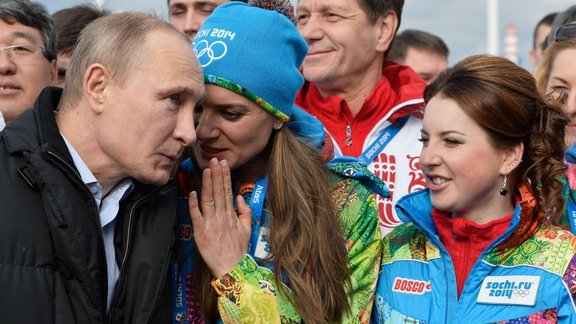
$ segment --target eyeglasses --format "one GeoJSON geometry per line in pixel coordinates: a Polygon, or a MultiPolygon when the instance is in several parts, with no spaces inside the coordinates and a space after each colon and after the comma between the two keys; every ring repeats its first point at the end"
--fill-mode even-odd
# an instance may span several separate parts
{"type": "Polygon", "coordinates": [[[45,47],[38,45],[10,45],[12,46],[0,47],[0,51],[6,52],[14,60],[22,61],[31,59],[31,58],[35,56],[33,55],[39,51],[45,56],[45,47]]]}
{"type": "Polygon", "coordinates": [[[554,41],[561,41],[576,38],[576,23],[570,23],[561,26],[557,28],[554,34],[554,41]]]}

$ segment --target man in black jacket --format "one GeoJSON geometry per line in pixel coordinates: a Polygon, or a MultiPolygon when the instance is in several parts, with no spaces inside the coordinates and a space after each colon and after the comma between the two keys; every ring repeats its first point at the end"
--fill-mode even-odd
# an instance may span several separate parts
{"type": "Polygon", "coordinates": [[[174,241],[174,227],[176,212],[176,188],[168,183],[174,166],[183,149],[195,141],[193,110],[204,95],[202,72],[187,39],[169,24],[143,14],[123,13],[102,18],[89,25],[82,33],[69,69],[65,89],[47,88],[42,91],[34,107],[6,126],[0,134],[0,323],[161,323],[170,321],[170,286],[167,282],[174,241]]]}

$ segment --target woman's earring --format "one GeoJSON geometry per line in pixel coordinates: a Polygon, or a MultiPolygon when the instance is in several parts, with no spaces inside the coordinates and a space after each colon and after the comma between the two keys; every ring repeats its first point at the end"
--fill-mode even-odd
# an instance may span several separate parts
{"type": "Polygon", "coordinates": [[[274,129],[276,130],[280,130],[282,128],[283,124],[276,124],[278,125],[274,125],[274,129]]]}
{"type": "Polygon", "coordinates": [[[507,174],[506,176],[505,174],[503,183],[502,187],[499,192],[501,194],[499,195],[506,196],[508,192],[508,190],[506,189],[507,181],[507,174]]]}

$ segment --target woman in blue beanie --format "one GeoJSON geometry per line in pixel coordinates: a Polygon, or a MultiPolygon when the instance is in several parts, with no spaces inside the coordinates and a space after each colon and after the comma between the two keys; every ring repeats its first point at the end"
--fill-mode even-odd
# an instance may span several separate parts
{"type": "Polygon", "coordinates": [[[307,45],[289,19],[277,12],[252,7],[236,1],[218,7],[199,30],[193,44],[205,74],[206,97],[202,105],[196,108],[194,115],[198,141],[178,174],[182,196],[179,211],[181,253],[174,269],[175,321],[186,323],[210,322],[285,323],[369,322],[380,258],[380,235],[377,212],[373,192],[388,195],[385,185],[358,162],[333,161],[326,165],[321,153],[325,132],[318,120],[293,105],[296,93],[304,81],[298,69],[307,51],[307,45]]]}

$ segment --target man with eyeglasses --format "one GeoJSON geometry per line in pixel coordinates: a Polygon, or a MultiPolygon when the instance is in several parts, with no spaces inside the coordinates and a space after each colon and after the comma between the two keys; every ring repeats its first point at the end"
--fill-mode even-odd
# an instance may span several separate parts
{"type": "Polygon", "coordinates": [[[1,0],[0,5],[0,131],[8,123],[15,119],[24,111],[32,107],[36,98],[44,87],[55,84],[57,77],[56,52],[56,32],[52,20],[43,5],[25,0],[1,0]]]}

